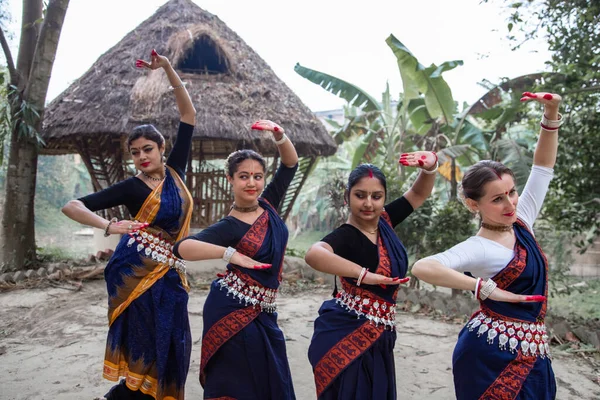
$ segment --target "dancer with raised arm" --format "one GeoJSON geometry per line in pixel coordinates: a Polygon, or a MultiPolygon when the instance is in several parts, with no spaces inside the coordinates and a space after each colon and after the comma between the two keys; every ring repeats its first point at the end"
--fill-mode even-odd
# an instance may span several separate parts
{"type": "Polygon", "coordinates": [[[153,125],[144,125],[134,128],[126,143],[138,174],[101,191],[67,203],[62,210],[64,214],[77,222],[104,230],[106,236],[117,234],[123,235],[105,269],[105,276],[109,298],[108,311],[109,329],[105,354],[103,375],[107,380],[118,381],[121,376],[125,378],[105,395],[105,399],[183,399],[191,352],[191,337],[187,311],[188,289],[184,263],[172,254],[172,248],[175,242],[188,234],[192,210],[192,198],[184,183],[186,166],[195,122],[196,113],[187,90],[167,58],[152,50],[150,62],[137,60],[136,67],[154,70],[163,68],[172,87],[180,115],[180,124],[175,144],[165,164],[163,156],[165,151],[165,139],[153,125]],[[93,212],[122,205],[126,207],[135,220],[104,219],[93,212]]]}
{"type": "Polygon", "coordinates": [[[484,399],[511,399],[550,400],[556,397],[556,383],[549,356],[549,340],[544,321],[547,309],[548,275],[548,263],[534,236],[532,228],[541,208],[552,177],[558,146],[558,130],[563,121],[559,112],[560,96],[556,94],[524,92],[521,102],[539,102],[545,107],[530,176],[520,197],[516,190],[513,172],[501,163],[493,161],[481,161],[470,167],[463,177],[462,190],[466,205],[481,216],[481,226],[476,235],[446,251],[416,262],[411,272],[421,280],[440,286],[473,291],[481,306],[460,333],[453,355],[453,370],[456,396],[459,400],[484,399]],[[465,275],[468,271],[473,277],[465,275]]]}
{"type": "Polygon", "coordinates": [[[351,172],[345,194],[345,199],[350,211],[347,222],[339,227],[310,248],[305,258],[311,268],[338,276],[343,289],[334,294],[336,298],[324,302],[320,308],[308,354],[314,373],[318,400],[387,400],[396,399],[396,378],[393,351],[396,339],[395,322],[396,297],[399,284],[407,283],[407,254],[393,228],[405,219],[427,199],[433,188],[437,166],[437,156],[431,152],[416,152],[402,155],[399,162],[406,166],[421,167],[421,172],[411,188],[402,196],[386,205],[386,178],[379,168],[369,164],[360,165],[351,172]]]}
{"type": "Polygon", "coordinates": [[[240,150],[230,154],[227,160],[227,178],[233,189],[234,202],[229,215],[201,232],[178,243],[174,252],[187,260],[223,259],[228,263],[226,272],[212,283],[203,311],[203,330],[200,369],[200,381],[204,388],[204,399],[290,400],[295,398],[291,375],[286,353],[285,339],[277,324],[276,299],[282,275],[283,260],[288,238],[288,231],[277,210],[297,170],[298,158],[295,148],[280,125],[268,120],[261,120],[252,125],[253,129],[271,131],[280,155],[281,163],[271,182],[265,187],[266,164],[262,156],[251,150],[240,150]]]}

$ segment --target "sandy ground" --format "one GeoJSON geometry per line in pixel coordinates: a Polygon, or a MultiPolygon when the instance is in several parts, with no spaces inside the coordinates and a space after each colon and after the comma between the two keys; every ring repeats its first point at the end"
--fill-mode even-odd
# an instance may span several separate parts
{"type": "MultiPolygon", "coordinates": [[[[56,288],[17,290],[0,294],[0,399],[92,399],[105,393],[113,384],[101,378],[101,368],[107,329],[106,322],[106,295],[103,281],[85,282],[82,291],[72,291],[56,288]]],[[[409,314],[400,314],[395,354],[397,373],[398,395],[399,399],[453,399],[451,355],[461,325],[437,321],[428,317],[409,314]]],[[[312,372],[306,356],[315,316],[322,301],[329,297],[329,290],[319,289],[280,296],[280,325],[288,339],[288,353],[298,400],[315,399],[312,372]]],[[[582,357],[555,352],[554,367],[559,388],[558,399],[600,399],[600,387],[593,369],[582,357]]],[[[187,399],[202,399],[202,389],[197,379],[202,325],[202,308],[207,290],[194,290],[191,294],[189,310],[194,341],[193,359],[186,387],[187,399]]]]}

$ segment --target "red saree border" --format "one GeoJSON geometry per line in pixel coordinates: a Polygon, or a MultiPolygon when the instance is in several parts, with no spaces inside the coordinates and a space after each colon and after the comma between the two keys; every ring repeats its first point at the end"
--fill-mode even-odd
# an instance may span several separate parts
{"type": "Polygon", "coordinates": [[[251,258],[254,257],[261,247],[264,241],[268,229],[269,219],[269,215],[265,210],[252,225],[236,246],[236,250],[251,258]]]}
{"type": "Polygon", "coordinates": [[[228,314],[213,325],[206,334],[202,338],[200,371],[200,382],[204,387],[205,379],[205,369],[209,361],[222,345],[252,322],[261,313],[260,308],[250,307],[246,307],[228,314]]]}
{"type": "Polygon", "coordinates": [[[377,341],[384,331],[384,327],[373,325],[365,321],[361,326],[352,332],[340,341],[327,352],[318,362],[314,370],[314,374],[317,396],[318,398],[328,386],[333,382],[335,378],[357,358],[372,346],[377,341]]]}
{"type": "Polygon", "coordinates": [[[479,398],[479,400],[514,400],[518,395],[524,382],[529,375],[537,359],[535,356],[525,356],[519,351],[517,357],[511,361],[496,379],[479,398]]]}

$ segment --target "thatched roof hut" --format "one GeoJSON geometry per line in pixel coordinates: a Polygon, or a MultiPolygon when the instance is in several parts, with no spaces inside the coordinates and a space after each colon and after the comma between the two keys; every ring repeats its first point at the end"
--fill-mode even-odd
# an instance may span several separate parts
{"type": "MultiPolygon", "coordinates": [[[[147,58],[153,48],[168,57],[187,86],[197,111],[192,160],[199,161],[224,158],[233,150],[251,147],[266,156],[277,156],[276,148],[269,136],[249,129],[251,123],[258,118],[270,119],[282,123],[301,156],[300,173],[290,189],[283,206],[287,215],[305,177],[317,156],[334,154],[336,144],[317,118],[250,47],[218,18],[202,9],[189,0],[170,0],[97,60],[89,70],[46,107],[42,136],[46,142],[45,154],[80,153],[91,175],[95,189],[99,190],[127,176],[129,172],[126,163],[128,155],[124,148],[125,138],[134,126],[145,123],[154,124],[167,138],[176,132],[179,116],[169,83],[163,71],[138,70],[134,65],[137,58],[147,58]]],[[[193,175],[208,172],[200,167],[190,168],[188,185],[200,204],[203,196],[213,196],[216,190],[202,191],[203,182],[195,182],[193,175]]],[[[213,217],[197,219],[196,225],[204,225],[219,217],[220,210],[213,217]]]]}

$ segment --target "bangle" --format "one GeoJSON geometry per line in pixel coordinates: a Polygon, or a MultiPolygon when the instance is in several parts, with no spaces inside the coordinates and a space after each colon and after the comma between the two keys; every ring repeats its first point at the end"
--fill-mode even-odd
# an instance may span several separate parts
{"type": "Polygon", "coordinates": [[[181,82],[181,84],[177,86],[170,86],[169,89],[172,90],[173,90],[185,87],[187,84],[187,82],[181,82]]]}
{"type": "Polygon", "coordinates": [[[564,121],[563,118],[562,114],[558,113],[558,120],[549,120],[546,116],[545,114],[544,114],[540,123],[540,126],[545,130],[551,131],[556,130],[562,125],[564,121]]]}
{"type": "Polygon", "coordinates": [[[487,299],[495,289],[496,289],[497,285],[492,279],[488,279],[482,286],[479,292],[479,296],[482,301],[487,299]]]}
{"type": "Polygon", "coordinates": [[[231,246],[226,249],[222,258],[225,262],[229,263],[232,257],[237,250],[231,246]]]}
{"type": "Polygon", "coordinates": [[[277,140],[275,140],[275,144],[278,146],[283,144],[284,142],[288,140],[288,138],[286,134],[284,133],[281,139],[277,140]]]}
{"type": "Polygon", "coordinates": [[[362,281],[366,275],[367,273],[367,268],[362,268],[361,273],[360,272],[358,279],[357,277],[357,281],[356,285],[359,286],[360,286],[362,281]]]}
{"type": "Polygon", "coordinates": [[[106,237],[110,236],[110,233],[108,231],[109,229],[112,224],[117,222],[119,220],[115,217],[113,217],[108,223],[106,226],[104,230],[104,236],[106,237]]]}
{"type": "Polygon", "coordinates": [[[479,297],[479,293],[480,287],[482,280],[482,279],[478,277],[476,280],[476,282],[474,294],[473,298],[476,299],[480,298],[479,297]]]}
{"type": "Polygon", "coordinates": [[[422,169],[422,172],[429,175],[433,175],[436,174],[437,171],[439,166],[439,162],[436,161],[436,165],[434,169],[429,171],[429,170],[422,169]]]}

